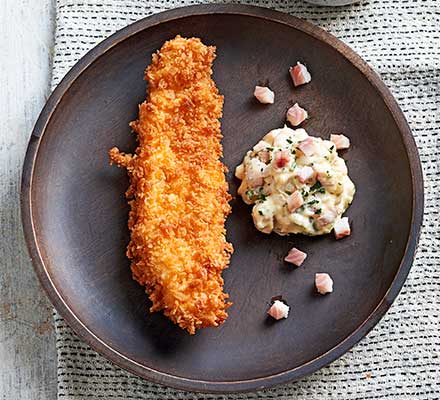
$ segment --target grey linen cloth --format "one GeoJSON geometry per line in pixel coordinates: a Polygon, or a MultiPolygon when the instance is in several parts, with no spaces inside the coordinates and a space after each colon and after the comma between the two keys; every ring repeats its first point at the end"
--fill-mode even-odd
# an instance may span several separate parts
{"type": "MultiPolygon", "coordinates": [[[[440,0],[368,0],[355,5],[338,8],[326,8],[310,5],[300,0],[257,0],[242,2],[277,9],[305,19],[336,35],[356,51],[378,72],[389,87],[406,115],[419,148],[425,181],[425,213],[423,229],[416,259],[404,288],[383,320],[357,346],[331,365],[296,383],[257,393],[225,396],[186,393],[144,381],[120,369],[104,359],[79,340],[59,315],[55,313],[56,341],[58,356],[58,397],[67,400],[94,399],[243,399],[251,398],[272,399],[404,399],[440,399],[440,393],[440,241],[439,212],[440,192],[439,188],[440,132],[440,0]]],[[[117,30],[143,17],[168,9],[203,2],[195,0],[57,0],[57,20],[52,83],[53,89],[78,59],[99,42],[117,30]]]]}

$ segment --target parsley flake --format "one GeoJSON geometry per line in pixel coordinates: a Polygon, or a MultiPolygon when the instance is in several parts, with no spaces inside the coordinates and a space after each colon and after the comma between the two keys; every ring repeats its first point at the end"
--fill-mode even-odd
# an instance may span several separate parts
{"type": "Polygon", "coordinates": [[[310,189],[313,194],[319,193],[324,194],[326,192],[324,186],[323,188],[321,184],[318,180],[310,189]]]}
{"type": "Polygon", "coordinates": [[[246,196],[250,198],[254,195],[254,191],[250,189],[248,190],[247,190],[245,194],[246,194],[246,196]]]}
{"type": "Polygon", "coordinates": [[[265,201],[267,197],[267,195],[262,193],[261,193],[257,200],[265,201]]]}
{"type": "Polygon", "coordinates": [[[312,191],[318,190],[318,189],[322,187],[322,184],[318,181],[309,189],[312,191]]]}
{"type": "Polygon", "coordinates": [[[258,191],[254,189],[249,189],[246,191],[246,195],[250,200],[255,202],[260,200],[262,201],[266,200],[267,196],[266,194],[262,193],[263,188],[259,186],[258,191]]]}

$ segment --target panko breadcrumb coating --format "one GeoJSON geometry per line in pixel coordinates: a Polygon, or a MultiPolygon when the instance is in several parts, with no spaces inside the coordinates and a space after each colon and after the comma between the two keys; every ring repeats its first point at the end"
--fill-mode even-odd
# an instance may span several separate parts
{"type": "Polygon", "coordinates": [[[222,151],[220,125],[219,119],[222,115],[223,99],[211,78],[215,47],[207,47],[197,38],[186,39],[178,36],[164,44],[160,51],[152,56],[152,63],[147,69],[145,75],[149,91],[147,100],[139,106],[139,119],[129,124],[137,134],[138,146],[134,155],[121,153],[117,148],[112,148],[109,153],[111,162],[126,168],[130,179],[130,185],[126,193],[131,208],[128,225],[132,235],[127,251],[134,279],[144,286],[152,303],[151,312],[163,310],[166,316],[193,335],[198,328],[221,325],[227,317],[228,295],[223,292],[222,270],[227,267],[232,251],[232,245],[226,242],[225,218],[230,212],[228,186],[224,175],[226,168],[221,162],[222,151]]]}

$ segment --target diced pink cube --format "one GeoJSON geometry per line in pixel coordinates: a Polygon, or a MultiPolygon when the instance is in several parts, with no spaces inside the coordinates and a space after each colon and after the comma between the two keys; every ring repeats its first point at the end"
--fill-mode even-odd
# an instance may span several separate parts
{"type": "Polygon", "coordinates": [[[315,171],[309,166],[305,166],[296,171],[296,175],[298,179],[301,183],[305,183],[311,180],[315,177],[315,171]]]}
{"type": "Polygon", "coordinates": [[[295,87],[308,83],[311,81],[311,75],[307,69],[305,65],[304,65],[297,61],[297,65],[293,67],[290,67],[289,71],[295,87]]]}
{"type": "Polygon", "coordinates": [[[296,191],[290,195],[287,201],[287,208],[290,213],[294,212],[304,204],[304,201],[302,196],[300,192],[298,190],[296,191]]]}
{"type": "Polygon", "coordinates": [[[267,163],[270,161],[271,157],[271,155],[269,151],[267,150],[263,150],[259,152],[258,155],[259,160],[266,164],[267,163]]]}
{"type": "Polygon", "coordinates": [[[329,211],[324,211],[317,219],[315,222],[315,226],[319,229],[320,229],[334,222],[336,218],[337,214],[333,211],[331,210],[327,210],[329,211]]]}
{"type": "Polygon", "coordinates": [[[277,320],[283,319],[288,317],[288,312],[289,314],[290,307],[282,302],[283,301],[276,300],[272,305],[267,312],[270,316],[277,320]]]}
{"type": "Polygon", "coordinates": [[[333,142],[337,150],[348,149],[350,146],[350,142],[349,138],[342,134],[331,134],[330,137],[330,141],[333,142]]]}
{"type": "Polygon", "coordinates": [[[297,248],[293,247],[285,258],[284,260],[297,266],[301,266],[305,259],[306,259],[307,255],[306,253],[299,250],[297,248]]]}
{"type": "Polygon", "coordinates": [[[348,219],[347,217],[343,217],[336,221],[334,225],[334,231],[336,239],[340,239],[351,234],[351,230],[348,219]]]}
{"type": "Polygon", "coordinates": [[[325,273],[316,273],[315,276],[315,285],[318,292],[319,293],[323,295],[329,293],[333,292],[333,281],[329,274],[325,273]]]}
{"type": "Polygon", "coordinates": [[[254,91],[254,95],[260,103],[265,104],[273,104],[275,95],[273,91],[272,91],[267,87],[256,86],[254,91]]]}
{"type": "Polygon", "coordinates": [[[293,126],[297,126],[299,125],[308,118],[308,114],[307,111],[299,106],[296,102],[294,105],[287,110],[286,118],[293,126]]]}
{"type": "Polygon", "coordinates": [[[315,152],[315,147],[313,138],[309,137],[302,141],[301,141],[298,147],[304,155],[308,156],[308,157],[313,155],[315,152]]]}

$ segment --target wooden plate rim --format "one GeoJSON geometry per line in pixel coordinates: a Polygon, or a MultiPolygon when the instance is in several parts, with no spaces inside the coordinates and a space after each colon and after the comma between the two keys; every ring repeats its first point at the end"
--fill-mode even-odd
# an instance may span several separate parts
{"type": "Polygon", "coordinates": [[[232,4],[212,4],[184,7],[163,12],[140,20],[120,30],[96,46],[77,62],[62,80],[49,98],[36,123],[29,142],[22,171],[21,200],[22,223],[28,249],[34,268],[42,286],[55,308],[80,338],[105,357],[114,363],[132,373],[148,380],[183,390],[214,393],[234,393],[260,390],[298,380],[337,359],[363,338],[381,319],[397,296],[405,281],[413,261],[420,233],[423,216],[423,176],[417,148],[409,127],[403,114],[393,96],[379,77],[353,50],[329,33],[307,22],[293,16],[261,7],[232,4]],[[185,378],[158,371],[140,364],[117,351],[86,327],[65,301],[51,278],[39,250],[37,241],[38,229],[34,224],[32,213],[32,184],[35,162],[41,140],[48,124],[59,103],[75,80],[94,62],[112,48],[128,38],[143,30],[162,23],[191,16],[213,14],[232,14],[259,18],[287,25],[303,32],[333,47],[365,76],[380,96],[391,113],[402,135],[408,158],[412,177],[413,192],[411,228],[404,255],[396,275],[390,287],[374,311],[366,318],[362,324],[343,341],[324,354],[296,368],[272,375],[248,380],[230,381],[205,381],[185,378]]]}

